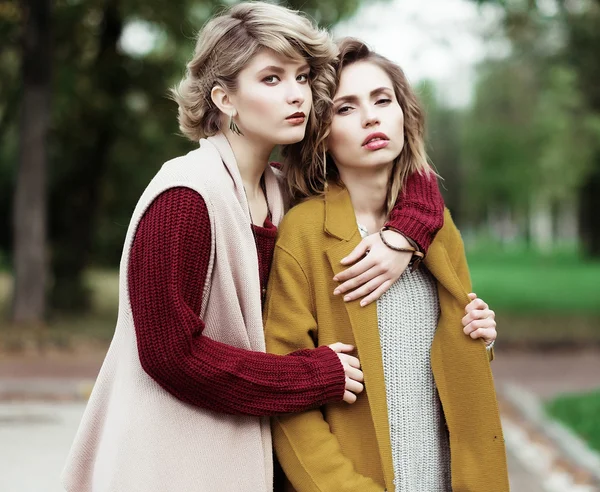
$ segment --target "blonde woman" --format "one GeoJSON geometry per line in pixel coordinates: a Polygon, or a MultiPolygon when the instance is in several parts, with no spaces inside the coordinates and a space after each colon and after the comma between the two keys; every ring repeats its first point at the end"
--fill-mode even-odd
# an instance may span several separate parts
{"type": "MultiPolygon", "coordinates": [[[[276,144],[292,145],[303,140],[307,126],[313,130],[326,105],[322,98],[336,50],[328,35],[294,11],[260,2],[237,5],[211,20],[201,32],[184,80],[175,92],[182,132],[193,141],[200,141],[200,148],[166,163],[145,190],[133,214],[125,241],[120,272],[120,304],[116,331],[76,437],[63,474],[63,482],[68,492],[272,491],[273,471],[270,425],[266,416],[302,410],[333,401],[352,403],[363,389],[358,360],[347,353],[354,347],[337,342],[283,357],[265,353],[262,317],[262,301],[279,223],[285,210],[276,170],[267,161],[276,144]]],[[[425,249],[441,223],[441,208],[435,181],[415,180],[411,193],[399,205],[395,226],[425,249]]],[[[369,260],[352,266],[344,287],[350,297],[378,296],[389,281],[404,271],[405,258],[380,243],[376,235],[361,245],[370,248],[369,260]]]]}
{"type": "Polygon", "coordinates": [[[366,234],[381,231],[399,194],[411,173],[432,174],[424,151],[422,110],[400,67],[370,50],[359,40],[345,39],[341,44],[332,108],[316,138],[327,147],[326,183],[318,148],[314,148],[314,176],[321,176],[321,183],[309,183],[300,176],[291,176],[290,189],[306,201],[290,210],[280,226],[265,309],[267,350],[282,354],[344,339],[355,345],[364,374],[365,392],[352,407],[329,402],[320,409],[273,418],[274,446],[289,483],[287,489],[305,492],[439,492],[507,492],[508,486],[504,444],[489,361],[496,336],[495,316],[485,303],[473,295],[461,237],[447,210],[444,225],[433,242],[423,264],[406,273],[374,304],[362,309],[356,302],[343,304],[333,293],[336,283],[330,278],[340,270],[339,262],[366,234]]]}

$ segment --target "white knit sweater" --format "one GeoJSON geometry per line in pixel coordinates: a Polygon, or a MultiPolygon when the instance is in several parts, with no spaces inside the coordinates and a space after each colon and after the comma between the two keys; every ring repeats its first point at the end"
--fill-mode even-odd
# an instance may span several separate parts
{"type": "MultiPolygon", "coordinates": [[[[408,269],[377,302],[378,322],[385,380],[396,492],[442,492],[451,491],[450,463],[450,447],[443,412],[433,377],[430,360],[430,349],[438,322],[439,306],[436,281],[423,266],[418,270],[413,272],[408,269]]],[[[366,234],[365,228],[359,226],[362,236],[366,234]]]]}

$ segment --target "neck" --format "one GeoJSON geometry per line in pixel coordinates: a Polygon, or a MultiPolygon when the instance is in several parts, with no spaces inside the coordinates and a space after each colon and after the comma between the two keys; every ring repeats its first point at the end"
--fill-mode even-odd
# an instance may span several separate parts
{"type": "Polygon", "coordinates": [[[372,233],[380,229],[384,224],[387,217],[387,195],[392,166],[391,165],[374,169],[340,169],[340,177],[349,192],[358,222],[365,227],[372,233]]]}
{"type": "Polygon", "coordinates": [[[256,142],[245,136],[235,135],[227,128],[224,133],[234,153],[247,196],[250,200],[262,193],[260,187],[260,180],[268,164],[268,160],[274,146],[263,142],[256,142]]]}

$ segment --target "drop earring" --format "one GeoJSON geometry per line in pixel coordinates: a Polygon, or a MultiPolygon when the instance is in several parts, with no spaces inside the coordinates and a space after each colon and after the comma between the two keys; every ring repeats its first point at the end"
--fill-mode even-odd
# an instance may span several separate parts
{"type": "Polygon", "coordinates": [[[243,134],[235,122],[233,118],[233,114],[232,112],[230,116],[229,127],[230,131],[235,134],[241,136],[243,136],[243,134]]]}

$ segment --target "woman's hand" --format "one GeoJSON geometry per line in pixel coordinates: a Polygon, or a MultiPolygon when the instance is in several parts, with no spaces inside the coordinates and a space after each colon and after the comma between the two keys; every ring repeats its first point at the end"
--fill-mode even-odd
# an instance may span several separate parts
{"type": "Polygon", "coordinates": [[[488,305],[474,293],[470,293],[468,297],[472,300],[465,308],[466,315],[463,317],[462,322],[464,329],[464,333],[474,339],[481,338],[485,341],[486,347],[496,340],[497,335],[495,317],[494,311],[490,310],[488,305]]]}
{"type": "MultiPolygon", "coordinates": [[[[344,294],[344,301],[348,302],[363,297],[360,303],[361,306],[365,306],[379,298],[404,272],[412,257],[411,253],[397,252],[386,246],[381,240],[378,232],[364,238],[348,256],[341,260],[341,264],[348,265],[358,262],[349,268],[335,276],[333,280],[342,283],[334,291],[334,295],[344,294]]],[[[393,245],[405,248],[411,248],[410,244],[405,237],[398,233],[390,230],[383,231],[387,239],[393,245]]]]}
{"type": "Polygon", "coordinates": [[[360,361],[355,357],[344,352],[351,352],[355,348],[351,345],[345,344],[338,342],[328,346],[337,354],[344,369],[346,377],[346,385],[343,400],[348,403],[354,403],[357,399],[356,395],[362,392],[364,388],[362,383],[364,380],[363,373],[360,369],[360,361]]]}

